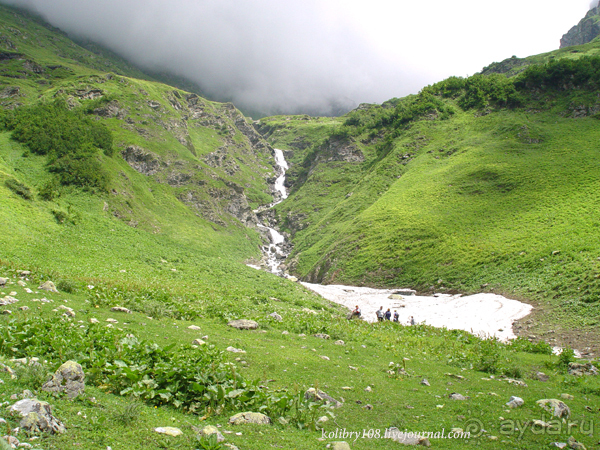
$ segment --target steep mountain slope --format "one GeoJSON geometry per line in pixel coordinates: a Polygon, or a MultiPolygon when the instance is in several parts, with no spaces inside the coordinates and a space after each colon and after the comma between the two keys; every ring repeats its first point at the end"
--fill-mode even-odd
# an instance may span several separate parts
{"type": "Polygon", "coordinates": [[[140,74],[126,63],[107,54],[93,53],[76,45],[65,36],[24,13],[0,7],[0,104],[4,111],[1,118],[0,147],[0,260],[9,267],[34,268],[74,286],[113,284],[127,290],[139,285],[154,289],[169,283],[169,294],[152,293],[182,312],[189,308],[183,298],[202,296],[217,313],[235,317],[247,308],[256,313],[256,307],[241,300],[266,296],[265,286],[271,287],[269,298],[281,290],[281,297],[307,295],[300,289],[270,275],[245,267],[244,260],[260,258],[263,238],[256,230],[257,217],[252,210],[273,200],[272,181],[277,176],[272,149],[233,105],[213,102],[163,84],[135,77],[140,74]]]}
{"type": "MultiPolygon", "coordinates": [[[[600,64],[599,58],[557,59],[545,65],[534,65],[512,80],[499,75],[452,78],[426,88],[418,95],[378,105],[365,105],[319,133],[324,139],[303,150],[303,161],[296,164],[291,196],[277,207],[280,223],[292,235],[295,249],[289,260],[290,268],[307,281],[385,286],[408,286],[424,291],[473,292],[482,289],[539,302],[537,331],[569,333],[575,327],[593,331],[600,318],[600,251],[598,222],[595,213],[599,202],[597,181],[600,177],[597,117],[600,64]]],[[[279,117],[261,120],[261,129],[268,129],[270,142],[293,150],[293,142],[313,142],[315,121],[279,117]]],[[[296,147],[293,159],[301,157],[296,147]]]]}

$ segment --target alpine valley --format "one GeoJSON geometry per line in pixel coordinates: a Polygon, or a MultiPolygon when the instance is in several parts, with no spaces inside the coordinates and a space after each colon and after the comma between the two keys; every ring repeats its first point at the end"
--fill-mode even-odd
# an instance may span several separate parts
{"type": "Polygon", "coordinates": [[[173,75],[150,74],[95,43],[77,41],[27,12],[0,5],[0,389],[0,423],[11,448],[64,449],[378,449],[420,445],[442,448],[596,448],[600,439],[600,383],[597,366],[600,347],[600,42],[596,32],[597,7],[563,37],[562,48],[549,53],[495,62],[469,78],[452,77],[422,89],[418,94],[377,104],[364,104],[340,117],[285,115],[250,119],[232,104],[205,99],[195,86],[173,75]],[[420,295],[497,294],[532,305],[532,312],[512,325],[518,338],[507,342],[461,330],[347,319],[348,310],[317,295],[297,281],[413,291],[420,295]],[[74,363],[85,372],[85,388],[73,394],[50,388],[74,363]],[[16,404],[36,397],[53,416],[33,424],[32,414],[15,411],[16,404]]]}

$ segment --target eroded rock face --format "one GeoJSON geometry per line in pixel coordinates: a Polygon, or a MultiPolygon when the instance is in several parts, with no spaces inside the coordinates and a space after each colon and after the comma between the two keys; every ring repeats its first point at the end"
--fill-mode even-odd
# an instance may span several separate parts
{"type": "Polygon", "coordinates": [[[563,36],[560,42],[560,48],[585,44],[590,42],[600,34],[600,24],[598,21],[600,18],[600,5],[590,10],[582,20],[567,33],[563,36]]]}
{"type": "Polygon", "coordinates": [[[46,432],[53,434],[60,433],[67,431],[62,422],[52,415],[51,406],[46,402],[28,398],[17,402],[8,409],[19,414],[24,418],[20,421],[20,427],[33,433],[46,432]]]}
{"type": "Polygon", "coordinates": [[[135,145],[130,145],[121,152],[123,159],[136,171],[145,175],[153,175],[157,173],[163,164],[155,154],[135,145]]]}
{"type": "Polygon", "coordinates": [[[59,368],[49,381],[42,386],[42,390],[47,392],[66,393],[69,398],[73,398],[84,393],[85,387],[84,379],[86,378],[81,365],[73,361],[68,361],[59,367],[59,368]]]}

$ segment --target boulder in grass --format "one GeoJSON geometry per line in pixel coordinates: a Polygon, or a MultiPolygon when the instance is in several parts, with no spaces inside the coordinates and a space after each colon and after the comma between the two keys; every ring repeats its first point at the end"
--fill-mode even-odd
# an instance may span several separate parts
{"type": "Polygon", "coordinates": [[[595,375],[593,376],[599,375],[599,371],[593,364],[589,363],[580,363],[571,362],[569,365],[568,373],[574,376],[595,375]]]}
{"type": "Polygon", "coordinates": [[[343,404],[329,395],[323,391],[317,390],[314,388],[310,388],[305,392],[304,397],[310,401],[317,402],[330,403],[330,405],[336,408],[339,408],[343,406],[343,404]]]}
{"type": "Polygon", "coordinates": [[[517,408],[523,405],[524,404],[524,400],[522,398],[514,396],[511,396],[509,400],[510,401],[505,404],[511,408],[517,408]]]}
{"type": "Polygon", "coordinates": [[[183,434],[183,433],[179,428],[173,427],[156,427],[158,428],[154,428],[154,431],[158,433],[163,434],[174,437],[178,436],[183,434]]]}
{"type": "Polygon", "coordinates": [[[51,292],[58,293],[58,291],[56,287],[52,281],[47,281],[38,287],[38,289],[43,290],[45,290],[51,292]]]}
{"type": "Polygon", "coordinates": [[[5,286],[6,284],[9,280],[10,279],[6,278],[0,277],[0,286],[5,286]]]}
{"type": "Polygon", "coordinates": [[[259,413],[251,412],[244,412],[236,414],[229,419],[229,423],[234,425],[245,424],[255,424],[266,425],[271,423],[271,419],[267,416],[263,414],[259,413]]]}
{"type": "Polygon", "coordinates": [[[282,316],[277,313],[278,312],[274,312],[268,315],[268,317],[270,317],[276,321],[279,322],[283,321],[283,320],[282,316]]]}
{"type": "Polygon", "coordinates": [[[228,322],[228,326],[230,326],[237,329],[246,330],[253,330],[258,328],[259,324],[256,322],[252,320],[244,319],[237,319],[239,320],[235,320],[228,322]]]}
{"type": "Polygon", "coordinates": [[[397,427],[392,427],[385,430],[384,438],[389,438],[396,442],[406,445],[418,446],[431,447],[430,441],[426,438],[418,435],[414,433],[400,431],[397,427]]]}
{"type": "Polygon", "coordinates": [[[559,400],[555,399],[543,399],[536,402],[540,407],[553,414],[556,418],[570,417],[570,410],[568,406],[563,402],[559,400]]]}
{"type": "Polygon", "coordinates": [[[67,361],[59,367],[59,368],[49,381],[48,381],[42,386],[42,390],[53,393],[65,393],[70,398],[74,398],[81,394],[83,394],[85,390],[85,375],[83,371],[82,366],[74,361],[67,361]]]}
{"type": "Polygon", "coordinates": [[[216,435],[217,441],[219,443],[225,441],[224,437],[215,426],[205,426],[199,433],[200,436],[205,436],[207,437],[212,435],[216,435]]]}
{"type": "Polygon", "coordinates": [[[131,310],[128,309],[124,307],[118,306],[116,306],[111,308],[111,311],[118,312],[126,313],[127,314],[131,314],[131,310]]]}
{"type": "Polygon", "coordinates": [[[52,415],[51,406],[46,402],[34,399],[24,399],[17,402],[9,408],[10,411],[19,413],[22,417],[20,423],[20,427],[32,433],[47,432],[52,434],[61,433],[67,431],[62,422],[52,415]]]}

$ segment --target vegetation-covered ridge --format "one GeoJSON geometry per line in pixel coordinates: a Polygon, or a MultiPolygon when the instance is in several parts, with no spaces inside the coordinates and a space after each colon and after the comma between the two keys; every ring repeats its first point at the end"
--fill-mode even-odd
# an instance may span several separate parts
{"type": "Polygon", "coordinates": [[[276,208],[283,228],[293,236],[294,251],[289,260],[290,269],[308,281],[379,286],[410,286],[421,291],[474,292],[484,289],[535,302],[541,323],[523,326],[522,332],[558,342],[572,338],[572,345],[599,347],[596,326],[600,317],[600,275],[597,219],[593,215],[599,198],[595,181],[600,175],[598,163],[598,98],[600,57],[584,56],[580,58],[558,58],[544,64],[532,65],[516,77],[478,74],[468,78],[453,77],[423,89],[418,95],[391,100],[381,105],[365,105],[324,127],[320,120],[281,116],[260,120],[260,127],[273,145],[291,150],[293,157],[291,196],[276,208]]]}

